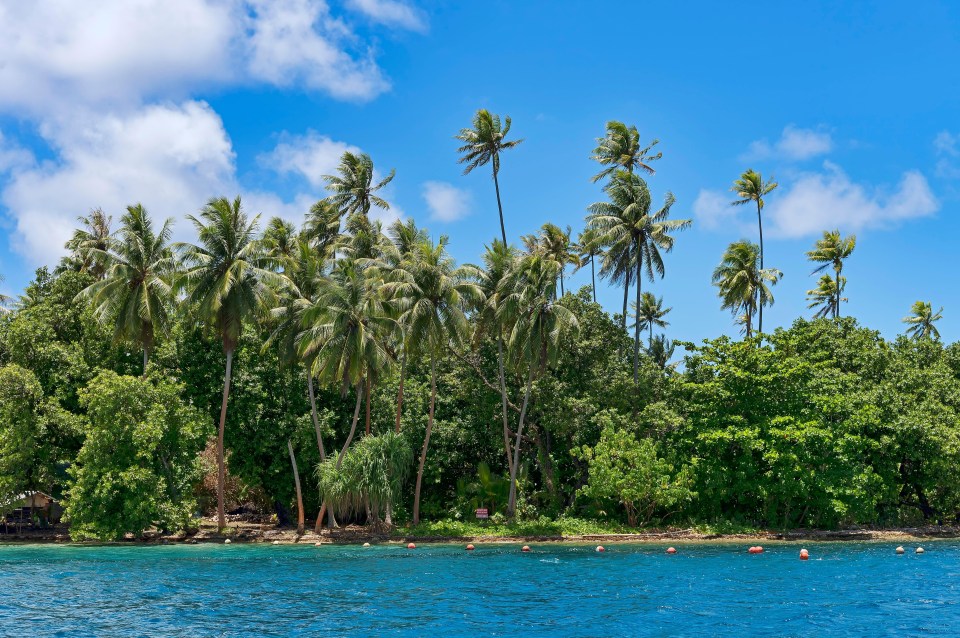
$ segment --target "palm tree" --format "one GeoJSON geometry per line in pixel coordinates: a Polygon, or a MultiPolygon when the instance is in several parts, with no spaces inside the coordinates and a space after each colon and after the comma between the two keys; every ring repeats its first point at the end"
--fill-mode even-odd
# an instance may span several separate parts
{"type": "Polygon", "coordinates": [[[591,179],[594,183],[611,175],[621,168],[632,174],[635,168],[654,175],[655,171],[648,163],[662,158],[662,153],[650,154],[652,148],[658,144],[659,140],[655,139],[644,148],[640,147],[638,129],[634,126],[627,127],[624,123],[617,121],[609,121],[606,125],[606,135],[601,138],[597,138],[598,145],[591,158],[606,167],[591,179]]]}
{"type": "Polygon", "coordinates": [[[653,348],[653,327],[664,328],[670,324],[664,318],[673,308],[662,308],[662,297],[658,298],[649,292],[643,292],[639,306],[636,302],[632,305],[633,309],[634,323],[631,327],[637,328],[636,324],[639,322],[641,329],[649,328],[649,347],[653,348]]]}
{"type": "Polygon", "coordinates": [[[387,211],[390,207],[388,202],[374,194],[390,183],[396,174],[393,168],[386,178],[374,183],[374,166],[370,156],[363,153],[356,154],[346,151],[342,156],[337,169],[339,176],[326,175],[322,176],[326,183],[326,188],[332,193],[327,199],[336,206],[343,215],[363,214],[367,216],[372,204],[387,211]]]}
{"type": "MultiPolygon", "coordinates": [[[[7,305],[13,300],[10,296],[0,293],[0,312],[7,312],[8,310],[7,305]]],[[[4,276],[0,273],[0,284],[5,280],[4,276]]]]}
{"type": "Polygon", "coordinates": [[[86,216],[77,217],[77,221],[81,224],[81,228],[75,230],[71,238],[65,245],[76,261],[81,272],[88,272],[96,279],[102,279],[109,265],[107,260],[112,244],[112,238],[111,227],[112,217],[104,213],[101,208],[95,208],[86,216]]]}
{"type": "Polygon", "coordinates": [[[808,309],[818,308],[814,316],[818,318],[825,317],[839,317],[839,303],[848,301],[846,297],[841,297],[846,283],[846,277],[839,277],[839,281],[832,278],[825,273],[819,280],[816,288],[807,291],[808,309]]]}
{"type": "Polygon", "coordinates": [[[404,327],[412,351],[425,354],[429,358],[431,373],[431,391],[427,426],[418,468],[413,507],[413,525],[418,524],[423,473],[434,421],[437,377],[436,360],[442,349],[463,343],[468,337],[470,327],[465,312],[467,306],[480,300],[482,296],[479,286],[468,279],[475,274],[470,266],[457,267],[446,251],[447,239],[444,235],[436,245],[428,241],[418,243],[410,255],[402,261],[395,274],[395,280],[386,284],[387,293],[398,301],[401,309],[400,322],[404,327]]]}
{"type": "Polygon", "coordinates": [[[902,321],[910,326],[906,331],[907,335],[918,339],[925,338],[931,338],[935,340],[939,340],[940,334],[934,323],[942,319],[943,306],[934,314],[931,302],[916,301],[911,308],[911,315],[903,318],[902,321]]]}
{"type": "Polygon", "coordinates": [[[508,469],[512,467],[508,404],[505,376],[504,332],[506,328],[498,315],[499,295],[501,283],[515,267],[517,262],[517,251],[495,239],[486,249],[483,255],[483,268],[477,269],[479,283],[484,299],[484,303],[479,313],[477,337],[491,333],[496,335],[499,390],[501,394],[504,443],[508,469]]]}
{"type": "Polygon", "coordinates": [[[523,427],[528,408],[533,382],[557,359],[560,343],[579,327],[572,311],[556,302],[556,285],[559,263],[536,254],[525,256],[516,267],[505,276],[498,287],[499,300],[497,314],[502,325],[509,326],[508,355],[512,365],[519,374],[526,373],[526,382],[514,449],[514,457],[510,467],[511,479],[507,515],[514,516],[516,509],[516,486],[523,427]]]}
{"type": "Polygon", "coordinates": [[[511,117],[505,117],[502,126],[499,116],[481,108],[473,117],[472,128],[463,128],[455,138],[464,143],[456,151],[462,155],[458,161],[467,165],[463,174],[469,174],[473,169],[491,163],[494,181],[503,243],[507,244],[498,177],[500,166],[500,153],[504,150],[512,148],[521,143],[523,139],[504,141],[511,128],[511,117]]]}
{"type": "Polygon", "coordinates": [[[648,350],[648,354],[651,358],[661,370],[674,369],[678,364],[669,364],[670,359],[672,358],[676,347],[674,343],[667,339],[665,335],[661,334],[653,339],[648,350]]]}
{"type": "MultiPolygon", "coordinates": [[[[626,262],[635,268],[635,279],[637,284],[636,303],[639,308],[641,300],[641,276],[645,271],[649,280],[653,281],[655,273],[663,278],[665,270],[661,252],[670,252],[674,244],[674,238],[671,233],[689,228],[693,220],[668,220],[671,207],[675,202],[673,195],[669,192],[662,207],[655,211],[651,211],[651,197],[646,184],[641,178],[622,170],[616,172],[610,182],[604,189],[610,198],[610,202],[599,202],[590,206],[589,226],[597,232],[599,243],[606,246],[611,263],[617,267],[626,262]]],[[[639,382],[640,323],[634,325],[634,382],[639,382]]]]}
{"type": "Polygon", "coordinates": [[[262,241],[262,248],[274,261],[277,268],[288,269],[299,248],[298,232],[295,225],[278,217],[272,217],[268,222],[264,231],[262,241]]]}
{"type": "MultiPolygon", "coordinates": [[[[732,205],[742,205],[752,202],[756,204],[757,210],[759,234],[759,270],[764,271],[764,250],[762,226],[762,210],[764,206],[764,197],[778,187],[778,183],[772,180],[764,181],[761,174],[749,168],[735,182],[731,189],[740,199],[733,201],[732,205]]],[[[762,333],[763,303],[759,308],[758,331],[762,333]]]]}
{"type": "Polygon", "coordinates": [[[330,201],[320,200],[312,205],[307,214],[301,233],[310,246],[325,254],[331,250],[340,237],[343,211],[330,201]]]}
{"type": "Polygon", "coordinates": [[[591,229],[587,228],[579,233],[576,245],[579,253],[578,261],[578,265],[574,272],[589,264],[591,269],[591,283],[592,297],[595,304],[597,300],[596,293],[595,259],[598,248],[596,244],[595,232],[591,229]]]}
{"type": "MultiPolygon", "coordinates": [[[[814,249],[806,253],[809,260],[821,264],[810,274],[815,274],[823,271],[832,264],[835,272],[835,278],[833,286],[835,298],[832,304],[833,318],[839,317],[840,301],[840,296],[845,285],[845,279],[841,280],[841,275],[845,259],[851,255],[856,245],[856,236],[852,235],[845,237],[841,236],[839,230],[824,231],[822,238],[816,241],[814,249]]],[[[823,280],[821,279],[819,289],[823,288],[823,280]]]]}
{"type": "Polygon", "coordinates": [[[157,332],[164,330],[169,322],[168,308],[172,300],[172,279],[175,268],[175,259],[170,243],[173,219],[167,219],[158,232],[154,232],[152,220],[141,204],[127,207],[127,212],[122,218],[118,238],[110,241],[110,252],[92,247],[85,248],[86,256],[93,263],[110,264],[103,278],[93,283],[77,296],[92,300],[96,317],[105,324],[113,323],[115,340],[134,343],[143,349],[143,370],[145,375],[149,358],[157,332]]]}
{"type": "Polygon", "coordinates": [[[564,285],[564,272],[567,265],[580,266],[580,252],[578,247],[571,242],[571,228],[568,224],[565,230],[551,223],[545,223],[537,235],[528,235],[521,237],[528,252],[540,254],[547,258],[557,262],[560,266],[559,272],[560,292],[561,297],[565,294],[564,285]]]}
{"type": "Polygon", "coordinates": [[[200,319],[213,328],[221,340],[226,359],[224,381],[217,444],[218,478],[217,491],[219,528],[225,528],[224,501],[225,466],[224,459],[224,435],[233,357],[241,335],[244,322],[274,306],[277,295],[275,289],[282,285],[284,278],[271,271],[269,258],[256,238],[258,216],[250,220],[243,210],[240,197],[231,200],[221,197],[210,200],[197,217],[188,216],[198,231],[199,245],[179,244],[186,267],[179,284],[187,290],[187,301],[196,311],[200,319]]]}
{"type": "MultiPolygon", "coordinates": [[[[388,256],[388,267],[390,275],[399,268],[405,259],[416,258],[415,249],[420,243],[430,240],[427,231],[417,227],[412,218],[405,222],[397,219],[388,230],[392,243],[393,250],[388,256]]],[[[395,432],[399,433],[401,428],[402,406],[409,348],[409,342],[407,338],[407,330],[401,324],[400,348],[402,352],[395,424],[395,432]]]]}
{"type": "Polygon", "coordinates": [[[774,300],[770,286],[775,285],[782,277],[782,272],[776,269],[763,269],[759,267],[759,246],[746,240],[741,240],[730,245],[724,254],[721,263],[714,271],[712,278],[713,284],[718,286],[723,309],[729,309],[735,317],[742,318],[747,338],[752,335],[752,319],[758,308],[773,304],[774,300]]]}

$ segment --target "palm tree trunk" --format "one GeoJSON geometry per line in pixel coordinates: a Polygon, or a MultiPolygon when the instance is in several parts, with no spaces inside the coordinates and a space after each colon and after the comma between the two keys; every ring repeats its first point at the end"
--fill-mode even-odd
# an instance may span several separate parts
{"type": "Polygon", "coordinates": [[[371,380],[368,375],[366,382],[366,388],[365,395],[366,393],[365,408],[365,435],[369,436],[371,432],[371,380]]]}
{"type": "Polygon", "coordinates": [[[401,418],[405,378],[407,359],[407,351],[404,346],[401,365],[397,403],[395,431],[399,435],[401,428],[401,418]]]}
{"type": "Polygon", "coordinates": [[[498,206],[500,223],[503,243],[505,247],[508,245],[505,230],[501,199],[500,195],[496,165],[496,157],[494,162],[493,175],[498,206]]]}
{"type": "Polygon", "coordinates": [[[837,319],[840,317],[839,311],[841,300],[840,280],[841,276],[842,268],[842,263],[836,270],[836,301],[834,311],[834,318],[837,319]]]}
{"type": "Polygon", "coordinates": [[[591,271],[592,288],[593,302],[595,303],[597,302],[596,291],[595,276],[595,272],[594,253],[591,251],[590,255],[591,271]]]}
{"type": "Polygon", "coordinates": [[[420,459],[415,489],[415,497],[413,511],[413,524],[418,525],[420,521],[419,515],[420,499],[425,462],[434,419],[436,391],[436,376],[435,353],[431,352],[431,394],[428,419],[424,442],[420,459]]]}
{"type": "Polygon", "coordinates": [[[336,465],[336,469],[339,470],[343,459],[353,440],[359,420],[359,415],[362,403],[363,395],[363,383],[362,381],[356,385],[357,400],[353,417],[350,431],[344,445],[339,454],[336,465]]]}
{"type": "Polygon", "coordinates": [[[226,350],[226,361],[221,411],[218,431],[217,448],[218,475],[217,490],[218,528],[223,530],[226,526],[224,504],[225,467],[224,452],[224,435],[232,367],[233,349],[226,350]]]}
{"type": "Polygon", "coordinates": [[[648,348],[652,349],[652,335],[653,323],[651,319],[649,326],[649,337],[648,348]]]}
{"type": "Polygon", "coordinates": [[[510,439],[508,406],[507,393],[505,383],[503,341],[502,336],[498,334],[498,357],[499,379],[502,403],[504,445],[508,464],[508,470],[512,470],[512,459],[510,439]]]}
{"type": "Polygon", "coordinates": [[[639,360],[640,338],[640,329],[639,312],[641,305],[641,275],[642,263],[641,254],[638,245],[637,250],[636,283],[636,297],[637,317],[635,317],[634,351],[633,372],[634,384],[638,386],[639,380],[639,360]]]}
{"type": "Polygon", "coordinates": [[[288,438],[288,450],[294,474],[298,509],[298,519],[297,534],[301,536],[304,532],[304,518],[303,501],[299,474],[294,452],[291,441],[288,438]]]}
{"type": "Polygon", "coordinates": [[[623,306],[623,312],[621,324],[622,331],[626,332],[627,326],[628,298],[630,283],[630,272],[628,268],[625,276],[623,306]]]}
{"type": "MultiPolygon", "coordinates": [[[[760,266],[761,272],[764,268],[764,251],[761,208],[760,201],[757,199],[758,225],[759,229],[760,251],[760,266]]],[[[762,333],[763,303],[759,304],[758,317],[758,332],[762,333]]]]}
{"type": "Polygon", "coordinates": [[[521,444],[521,436],[531,391],[534,371],[534,365],[531,363],[526,385],[523,403],[522,404],[517,435],[517,442],[514,448],[514,459],[510,469],[510,483],[508,505],[508,517],[514,517],[516,508],[516,485],[519,462],[519,456],[521,444]]]}
{"type": "Polygon", "coordinates": [[[143,355],[143,376],[146,376],[147,367],[149,358],[149,350],[144,346],[143,355]]]}
{"type": "Polygon", "coordinates": [[[562,298],[565,294],[564,287],[564,275],[563,268],[561,268],[560,275],[560,279],[561,296],[562,298]]]}
{"type": "MultiPolygon", "coordinates": [[[[326,460],[325,448],[322,441],[322,435],[317,413],[312,374],[308,367],[307,371],[308,393],[311,409],[311,415],[316,435],[321,462],[326,460]]],[[[323,502],[315,524],[315,532],[319,534],[321,529],[324,513],[328,513],[328,525],[332,528],[336,527],[337,525],[332,509],[327,509],[325,501],[323,502]]]]}

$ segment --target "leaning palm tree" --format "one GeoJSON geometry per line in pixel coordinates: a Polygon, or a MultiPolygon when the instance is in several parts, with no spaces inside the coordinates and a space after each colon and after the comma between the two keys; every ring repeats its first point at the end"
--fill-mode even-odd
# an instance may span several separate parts
{"type": "Polygon", "coordinates": [[[931,338],[935,340],[939,340],[940,334],[934,323],[942,319],[943,306],[935,313],[930,302],[917,301],[912,306],[910,315],[902,319],[903,323],[908,324],[907,335],[918,339],[925,338],[931,338]]]}
{"type": "Polygon", "coordinates": [[[571,228],[568,224],[565,230],[551,223],[545,223],[537,235],[528,235],[521,237],[528,252],[540,254],[547,258],[557,262],[560,266],[559,273],[560,293],[561,297],[565,294],[564,285],[564,272],[568,264],[578,268],[580,261],[580,252],[578,247],[571,242],[571,228]]]}
{"type": "Polygon", "coordinates": [[[511,117],[505,117],[502,126],[500,117],[484,109],[479,109],[473,119],[472,128],[463,128],[455,138],[464,143],[456,151],[461,154],[459,163],[467,164],[463,174],[469,174],[473,169],[491,163],[495,187],[503,244],[507,244],[498,177],[500,166],[500,153],[504,150],[512,148],[521,143],[523,139],[504,141],[511,128],[511,117]]]}
{"type": "MultiPolygon", "coordinates": [[[[852,235],[845,237],[841,236],[839,230],[833,231],[824,231],[822,238],[816,241],[814,249],[806,253],[809,260],[821,264],[810,274],[815,274],[823,271],[832,265],[835,272],[835,278],[833,286],[835,298],[832,304],[833,317],[838,318],[841,300],[840,296],[845,285],[845,279],[841,275],[845,259],[851,255],[856,245],[856,236],[852,235]]],[[[822,279],[818,288],[822,288],[823,281],[822,279]]]]}
{"type": "Polygon", "coordinates": [[[819,280],[816,288],[807,291],[808,309],[817,309],[814,315],[816,318],[831,317],[835,318],[839,316],[839,307],[840,303],[848,301],[846,297],[841,296],[846,283],[846,277],[839,277],[839,281],[832,278],[825,273],[819,280]]]}
{"type": "Polygon", "coordinates": [[[652,348],[653,342],[653,327],[664,328],[670,324],[664,318],[673,308],[662,308],[662,297],[658,298],[649,292],[643,292],[639,305],[635,302],[632,304],[634,323],[630,326],[635,328],[638,321],[641,329],[645,328],[649,329],[649,343],[648,347],[652,348]]]}
{"type": "Polygon", "coordinates": [[[498,287],[499,301],[497,315],[503,325],[510,326],[508,354],[512,367],[527,379],[518,424],[513,460],[510,467],[511,477],[508,505],[508,516],[514,516],[516,509],[516,487],[524,422],[528,411],[533,383],[557,359],[560,344],[579,327],[575,316],[569,309],[556,302],[556,285],[559,263],[536,254],[528,255],[503,279],[498,287]]]}
{"type": "MultiPolygon", "coordinates": [[[[671,252],[675,240],[671,233],[689,228],[693,220],[668,220],[671,207],[675,202],[673,195],[669,192],[662,207],[655,211],[651,210],[651,198],[646,183],[637,176],[621,170],[616,173],[604,189],[611,201],[596,203],[590,206],[589,224],[598,234],[600,243],[608,247],[608,253],[614,257],[616,264],[626,261],[635,268],[635,280],[637,285],[636,306],[641,306],[641,278],[644,272],[649,280],[653,281],[655,273],[662,278],[665,273],[662,252],[671,252]]],[[[639,384],[640,323],[634,325],[634,357],[633,362],[634,382],[639,384]]]]}
{"type": "Polygon", "coordinates": [[[172,279],[175,268],[175,259],[170,243],[173,219],[167,219],[158,232],[154,232],[152,220],[141,204],[127,207],[127,212],[121,219],[121,227],[108,252],[99,248],[87,247],[87,256],[94,263],[110,264],[103,278],[93,283],[77,296],[93,301],[95,317],[105,324],[113,324],[115,341],[134,343],[143,350],[143,370],[145,375],[149,358],[157,333],[165,329],[169,321],[169,308],[172,301],[172,279]]]}
{"type": "Polygon", "coordinates": [[[617,121],[609,121],[606,125],[606,133],[604,137],[596,139],[598,144],[591,158],[606,167],[592,178],[593,183],[605,178],[621,169],[631,173],[637,168],[650,174],[654,174],[655,170],[648,163],[662,158],[662,153],[651,154],[651,150],[660,142],[656,138],[645,147],[641,148],[639,140],[639,133],[635,126],[627,127],[624,123],[617,121]]]}
{"type": "Polygon", "coordinates": [[[87,216],[81,216],[76,219],[81,225],[80,229],[75,230],[71,238],[65,245],[71,254],[81,272],[88,272],[96,279],[101,279],[109,266],[108,258],[112,243],[111,223],[112,217],[104,213],[100,207],[92,210],[87,216]]]}
{"type": "Polygon", "coordinates": [[[718,287],[723,309],[729,309],[738,320],[743,322],[745,333],[748,338],[752,335],[752,320],[758,309],[775,302],[770,287],[778,282],[782,277],[781,271],[774,269],[760,269],[759,264],[759,246],[746,240],[741,240],[730,245],[724,254],[721,263],[713,272],[712,281],[718,287]]]}
{"type": "MultiPolygon", "coordinates": [[[[779,186],[772,178],[764,182],[761,174],[749,168],[734,183],[731,189],[739,198],[730,204],[735,206],[747,204],[752,202],[756,204],[757,210],[759,234],[759,270],[764,270],[764,248],[762,226],[762,212],[765,202],[763,198],[779,186]]],[[[758,326],[758,331],[762,332],[763,303],[759,307],[758,326]]]]}
{"type": "Polygon", "coordinates": [[[395,175],[394,169],[383,179],[374,184],[374,165],[369,155],[362,153],[355,154],[347,151],[342,156],[337,169],[339,175],[326,175],[322,176],[326,183],[326,188],[332,193],[327,199],[336,206],[343,215],[363,214],[367,215],[372,205],[387,210],[391,207],[388,202],[375,194],[392,181],[395,175]]]}
{"type": "Polygon", "coordinates": [[[198,233],[199,245],[178,244],[186,267],[178,284],[188,292],[186,299],[201,320],[213,329],[220,338],[226,358],[224,381],[217,442],[218,481],[217,485],[218,523],[220,528],[225,528],[224,501],[225,467],[224,456],[224,435],[233,358],[245,322],[275,306],[276,292],[286,279],[270,270],[270,261],[256,237],[258,216],[250,219],[243,210],[240,197],[231,200],[221,197],[210,200],[197,217],[189,216],[198,233]]]}
{"type": "Polygon", "coordinates": [[[384,285],[388,295],[397,300],[401,309],[400,322],[404,327],[411,350],[429,358],[431,374],[431,390],[427,426],[419,462],[414,498],[413,525],[418,524],[422,481],[429,444],[434,422],[437,376],[437,359],[444,349],[462,344],[468,338],[470,326],[464,310],[471,304],[479,302],[482,295],[479,286],[470,280],[474,273],[472,267],[466,266],[457,267],[446,251],[447,239],[444,235],[436,245],[428,241],[419,243],[408,257],[402,261],[395,274],[395,280],[384,285]]]}

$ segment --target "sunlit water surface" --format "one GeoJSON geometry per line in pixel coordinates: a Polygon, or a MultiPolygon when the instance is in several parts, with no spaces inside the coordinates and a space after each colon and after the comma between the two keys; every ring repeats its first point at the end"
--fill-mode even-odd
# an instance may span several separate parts
{"type": "Polygon", "coordinates": [[[680,546],[677,556],[664,555],[665,546],[613,545],[600,555],[592,546],[537,545],[526,555],[513,545],[483,545],[468,553],[459,545],[423,546],[413,551],[400,547],[229,545],[163,546],[0,546],[0,635],[85,635],[108,636],[370,635],[450,637],[485,635],[514,636],[803,636],[823,634],[849,636],[960,635],[960,541],[927,542],[925,555],[894,555],[894,544],[840,543],[808,544],[812,560],[799,561],[799,545],[771,545],[763,555],[748,555],[741,545],[680,546]]]}

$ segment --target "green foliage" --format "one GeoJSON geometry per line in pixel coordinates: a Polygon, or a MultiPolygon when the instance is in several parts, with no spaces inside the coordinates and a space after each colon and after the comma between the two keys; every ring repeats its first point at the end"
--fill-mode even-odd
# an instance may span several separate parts
{"type": "Polygon", "coordinates": [[[42,453],[43,436],[39,415],[43,394],[40,385],[33,373],[17,365],[8,365],[0,368],[0,515],[10,498],[30,488],[39,487],[39,458],[42,453]]]}
{"type": "Polygon", "coordinates": [[[72,479],[66,511],[73,538],[116,539],[127,533],[138,535],[151,526],[167,530],[180,529],[188,525],[193,516],[195,505],[191,497],[192,487],[199,474],[198,454],[204,440],[206,420],[198,410],[186,404],[181,397],[182,386],[159,377],[145,379],[120,375],[106,371],[95,377],[81,394],[81,403],[87,411],[88,421],[84,443],[70,472],[72,479]]]}

